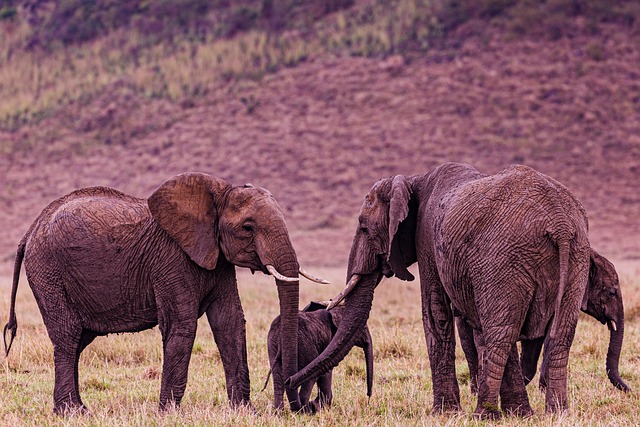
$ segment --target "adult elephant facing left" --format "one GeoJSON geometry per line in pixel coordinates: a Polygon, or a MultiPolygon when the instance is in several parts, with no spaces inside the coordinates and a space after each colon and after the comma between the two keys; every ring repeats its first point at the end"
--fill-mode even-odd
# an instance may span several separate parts
{"type": "MultiPolygon", "coordinates": [[[[249,185],[234,187],[220,179],[202,173],[189,173],[176,176],[164,183],[146,200],[132,197],[110,188],[95,187],[78,190],[48,204],[18,245],[14,271],[9,322],[4,331],[7,356],[17,329],[15,300],[20,269],[23,259],[27,276],[54,348],[55,379],[54,410],[57,414],[84,408],[78,389],[78,359],[83,349],[97,337],[111,333],[136,332],[159,325],[163,343],[163,364],[159,405],[161,409],[179,404],[185,391],[188,369],[198,318],[206,313],[224,367],[228,397],[234,406],[250,404],[250,387],[247,361],[245,319],[238,293],[235,265],[276,276],[282,321],[281,337],[296,342],[299,286],[298,281],[299,265],[289,238],[282,210],[269,191],[249,185]],[[7,331],[11,334],[8,346],[6,341],[7,331]]],[[[283,367],[290,374],[297,372],[297,348],[283,345],[283,367]]],[[[287,389],[291,409],[300,410],[297,390],[287,389]]]]}
{"type": "Polygon", "coordinates": [[[416,262],[419,266],[423,321],[433,384],[434,412],[460,408],[460,395],[455,369],[454,310],[485,338],[476,414],[486,418],[500,417],[498,396],[506,396],[499,402],[504,412],[525,415],[532,413],[521,372],[516,345],[517,340],[545,338],[544,346],[548,351],[546,401],[546,410],[552,412],[567,409],[567,361],[589,272],[589,246],[586,213],[576,198],[560,183],[528,167],[515,165],[489,177],[466,164],[446,163],[426,174],[408,177],[400,175],[379,181],[372,187],[361,208],[358,227],[352,244],[347,272],[348,286],[333,302],[346,298],[344,318],[329,346],[312,362],[284,383],[291,387],[317,377],[338,363],[351,348],[355,334],[363,328],[371,309],[374,291],[383,276],[395,276],[404,280],[415,279],[406,267],[416,262]]]}

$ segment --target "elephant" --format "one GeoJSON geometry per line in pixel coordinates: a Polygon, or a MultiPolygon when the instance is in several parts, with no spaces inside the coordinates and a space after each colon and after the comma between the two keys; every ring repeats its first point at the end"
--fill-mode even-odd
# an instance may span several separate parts
{"type": "Polygon", "coordinates": [[[349,256],[346,287],[332,300],[332,305],[345,299],[344,319],[329,346],[312,362],[287,380],[285,386],[292,388],[317,377],[336,365],[351,348],[355,334],[367,321],[376,287],[383,277],[395,276],[402,280],[415,279],[407,267],[417,262],[420,276],[422,315],[433,384],[433,413],[460,409],[460,393],[455,371],[454,309],[475,329],[481,331],[485,342],[475,415],[484,418],[502,417],[498,403],[499,395],[505,396],[500,403],[503,411],[525,416],[532,413],[518,360],[517,341],[543,338],[548,355],[545,406],[547,413],[567,409],[567,364],[589,271],[588,221],[585,210],[573,194],[559,182],[527,166],[511,165],[495,175],[485,175],[466,163],[446,163],[423,175],[398,175],[377,181],[365,197],[349,256]]]}
{"type": "MultiPolygon", "coordinates": [[[[321,353],[329,344],[343,317],[344,309],[342,305],[337,306],[330,310],[326,309],[328,302],[318,302],[312,301],[299,313],[298,354],[298,366],[305,366],[321,353]]],[[[268,335],[268,348],[270,367],[273,374],[274,400],[274,407],[278,409],[283,408],[284,381],[281,356],[280,315],[272,323],[268,335]]],[[[318,391],[317,399],[310,402],[310,398],[315,381],[310,381],[303,383],[300,389],[300,402],[304,411],[313,413],[324,407],[330,406],[332,402],[332,372],[330,371],[317,379],[318,391]]],[[[367,384],[367,396],[372,396],[374,362],[372,341],[369,329],[365,326],[355,341],[355,345],[363,349],[365,357],[367,384]]],[[[269,379],[268,375],[263,390],[266,388],[269,379]]]]}
{"type": "MultiPolygon", "coordinates": [[[[610,334],[610,338],[606,361],[606,372],[611,383],[621,391],[628,392],[632,390],[619,375],[619,363],[624,333],[624,312],[623,299],[617,273],[614,266],[608,259],[591,248],[590,255],[590,265],[587,289],[582,301],[581,310],[603,324],[607,324],[610,334]]],[[[458,330],[461,343],[470,370],[470,386],[473,393],[477,393],[478,363],[479,359],[474,337],[474,331],[462,317],[456,316],[456,326],[458,330]]],[[[520,363],[525,385],[528,385],[535,375],[540,354],[544,343],[543,339],[521,341],[521,350],[520,363]]],[[[543,391],[546,387],[546,373],[544,368],[540,376],[540,387],[543,391]]],[[[543,361],[543,368],[547,365],[543,361]]]]}
{"type": "MultiPolygon", "coordinates": [[[[252,185],[234,186],[223,180],[204,173],[184,173],[171,178],[158,187],[148,199],[140,199],[106,187],[93,187],[76,190],[50,203],[37,218],[19,243],[15,260],[9,319],[3,334],[7,357],[17,330],[15,302],[19,276],[23,260],[28,280],[54,348],[54,413],[86,411],[78,391],[78,364],[80,353],[97,337],[112,333],[135,332],[159,326],[163,345],[163,361],[159,406],[161,411],[179,405],[186,388],[188,369],[198,318],[206,313],[224,368],[228,398],[232,406],[250,405],[250,386],[247,360],[245,318],[238,292],[235,266],[274,275],[278,291],[283,339],[297,341],[298,333],[297,323],[299,292],[298,273],[314,278],[300,269],[294,249],[290,241],[282,209],[269,191],[252,185]]],[[[297,371],[297,348],[283,348],[283,371],[289,375],[297,371]]],[[[287,394],[292,409],[299,410],[298,390],[288,389],[287,394]]]]}

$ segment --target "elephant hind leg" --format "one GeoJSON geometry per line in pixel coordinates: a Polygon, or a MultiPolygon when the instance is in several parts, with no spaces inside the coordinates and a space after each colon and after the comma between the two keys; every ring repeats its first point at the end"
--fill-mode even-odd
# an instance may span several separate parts
{"type": "Polygon", "coordinates": [[[83,330],[80,319],[74,311],[69,308],[60,283],[49,280],[45,281],[36,276],[31,284],[50,339],[54,348],[54,412],[60,415],[77,411],[86,411],[79,394],[78,373],[78,362],[82,350],[95,338],[94,334],[83,330]],[[46,288],[48,292],[40,292],[46,288]]]}
{"type": "Polygon", "coordinates": [[[54,411],[56,414],[63,415],[70,412],[81,411],[87,411],[80,397],[79,390],[78,367],[79,358],[81,351],[89,344],[90,340],[83,345],[83,332],[81,328],[67,325],[66,330],[62,331],[58,329],[54,329],[48,328],[50,336],[54,346],[54,362],[55,374],[54,397],[54,411]]]}
{"type": "Polygon", "coordinates": [[[315,401],[316,406],[320,409],[324,407],[330,407],[332,402],[332,371],[320,377],[317,382],[318,386],[318,395],[315,401]]]}
{"type": "Polygon", "coordinates": [[[514,344],[508,358],[504,373],[500,390],[501,407],[504,413],[520,416],[529,416],[533,415],[533,411],[530,405],[519,361],[519,357],[516,344],[514,344]]]}
{"type": "Polygon", "coordinates": [[[506,344],[498,345],[487,342],[485,349],[482,353],[482,358],[481,377],[478,386],[478,395],[477,406],[474,412],[474,415],[484,419],[498,419],[502,416],[498,406],[498,400],[503,376],[511,348],[513,344],[506,344]]]}

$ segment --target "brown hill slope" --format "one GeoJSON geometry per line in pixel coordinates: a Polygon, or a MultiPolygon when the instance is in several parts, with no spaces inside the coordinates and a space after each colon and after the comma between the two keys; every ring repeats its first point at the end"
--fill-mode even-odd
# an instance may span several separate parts
{"type": "Polygon", "coordinates": [[[217,89],[196,105],[177,105],[141,97],[123,83],[112,87],[90,103],[73,105],[57,116],[15,133],[0,133],[3,149],[0,159],[0,258],[2,269],[9,272],[18,241],[39,212],[51,200],[78,187],[106,184],[143,198],[172,174],[192,170],[205,171],[238,184],[249,182],[270,189],[285,209],[293,241],[303,265],[345,265],[361,199],[376,179],[395,174],[423,173],[444,161],[467,161],[486,173],[495,172],[512,163],[525,163],[560,180],[577,194],[589,213],[593,247],[615,259],[640,259],[640,72],[640,37],[616,25],[603,25],[600,35],[565,38],[556,41],[532,40],[505,42],[496,36],[471,37],[456,51],[434,51],[430,56],[409,61],[399,57],[385,59],[326,59],[286,69],[259,82],[240,82],[217,89]]]}

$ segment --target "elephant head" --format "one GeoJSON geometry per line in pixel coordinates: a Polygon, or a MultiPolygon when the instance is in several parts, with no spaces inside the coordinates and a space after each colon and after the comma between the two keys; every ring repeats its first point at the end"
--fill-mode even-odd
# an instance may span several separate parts
{"type": "Polygon", "coordinates": [[[412,199],[410,183],[404,176],[398,176],[378,181],[367,195],[360,211],[358,224],[349,256],[346,287],[329,305],[330,310],[345,298],[344,319],[329,346],[312,362],[295,375],[287,380],[289,386],[296,387],[303,382],[322,375],[335,367],[349,352],[355,343],[361,330],[365,327],[372,305],[374,290],[384,276],[389,277],[394,275],[403,280],[414,280],[414,276],[406,268],[417,261],[414,244],[417,211],[417,203],[412,199]]]}
{"type": "MultiPolygon", "coordinates": [[[[234,187],[222,180],[199,172],[179,175],[167,181],[156,190],[148,200],[148,205],[154,219],[197,265],[206,269],[213,270],[222,258],[235,265],[275,276],[280,303],[281,327],[282,340],[297,342],[298,327],[297,322],[299,293],[298,274],[300,270],[294,249],[290,241],[282,210],[272,195],[267,190],[249,185],[234,187]]],[[[297,346],[285,346],[282,356],[284,374],[291,375],[297,371],[297,346]]],[[[299,410],[299,401],[296,389],[287,389],[287,396],[293,410],[299,410]]]]}
{"type": "MultiPolygon", "coordinates": [[[[614,265],[604,257],[591,248],[590,255],[590,266],[588,282],[581,306],[581,310],[607,326],[610,332],[610,338],[606,361],[606,369],[608,377],[615,387],[625,392],[631,391],[630,387],[622,380],[619,374],[619,362],[624,333],[624,310],[619,280],[614,265]]],[[[521,367],[526,386],[535,375],[539,358],[544,342],[544,338],[522,341],[521,367]]],[[[546,388],[546,365],[543,358],[543,362],[540,375],[540,388],[546,388]]]]}
{"type": "Polygon", "coordinates": [[[620,377],[618,368],[624,333],[624,314],[623,301],[618,276],[612,263],[591,248],[589,278],[586,292],[583,298],[581,310],[598,320],[603,324],[607,324],[610,332],[610,339],[606,361],[607,375],[614,386],[624,391],[630,391],[629,387],[620,377]]]}

